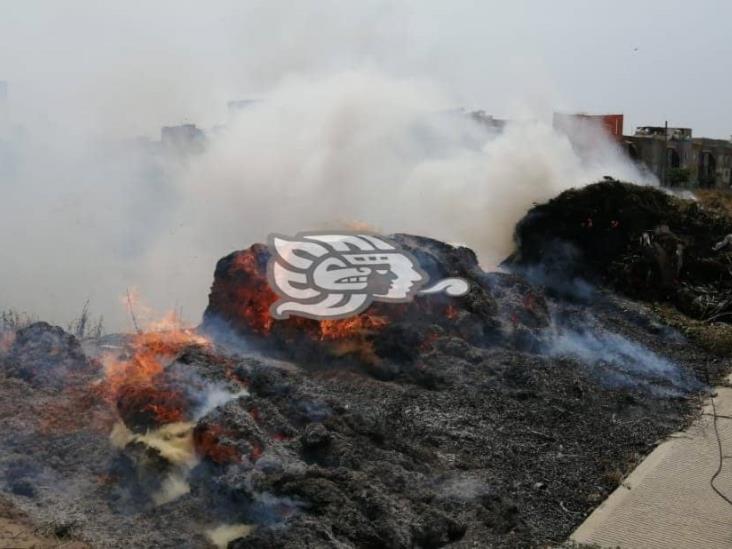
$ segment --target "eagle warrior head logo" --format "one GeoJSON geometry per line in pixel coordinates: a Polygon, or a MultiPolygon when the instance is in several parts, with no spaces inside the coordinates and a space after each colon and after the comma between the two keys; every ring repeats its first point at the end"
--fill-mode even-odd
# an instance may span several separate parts
{"type": "Polygon", "coordinates": [[[280,235],[270,235],[268,243],[272,256],[268,266],[268,279],[271,287],[281,298],[270,307],[271,317],[282,320],[292,315],[316,319],[334,319],[350,317],[363,311],[374,301],[399,303],[411,301],[416,293],[434,293],[442,291],[454,296],[463,295],[470,289],[467,282],[461,279],[444,279],[425,291],[421,289],[428,281],[428,277],[411,254],[402,250],[382,237],[368,234],[342,233],[338,234],[307,232],[292,238],[280,235]]]}

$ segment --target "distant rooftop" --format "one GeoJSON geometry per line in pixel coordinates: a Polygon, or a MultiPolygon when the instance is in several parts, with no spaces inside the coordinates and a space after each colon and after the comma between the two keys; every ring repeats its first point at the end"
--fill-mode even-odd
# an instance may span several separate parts
{"type": "Polygon", "coordinates": [[[690,128],[673,127],[655,126],[641,126],[636,128],[635,135],[638,136],[656,136],[665,137],[668,130],[668,137],[674,139],[687,139],[692,137],[692,129],[690,128]]]}

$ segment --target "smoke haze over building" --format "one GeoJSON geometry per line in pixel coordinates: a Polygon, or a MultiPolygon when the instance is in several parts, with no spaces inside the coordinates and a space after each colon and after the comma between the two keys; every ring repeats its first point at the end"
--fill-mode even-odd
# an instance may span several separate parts
{"type": "MultiPolygon", "coordinates": [[[[698,134],[726,137],[732,121],[722,96],[730,78],[713,63],[698,62],[700,50],[725,54],[727,29],[710,27],[694,41],[667,41],[667,35],[683,35],[705,9],[678,18],[683,3],[663,2],[665,16],[655,13],[661,3],[617,3],[605,8],[574,2],[504,4],[461,2],[447,10],[441,3],[344,3],[216,2],[196,6],[160,1],[132,10],[79,1],[59,5],[34,1],[6,5],[0,26],[0,80],[8,80],[8,113],[0,147],[0,303],[64,323],[87,300],[115,326],[124,324],[124,311],[116,298],[134,286],[157,308],[182,307],[189,319],[198,320],[215,260],[233,249],[241,249],[275,231],[294,231],[362,223],[384,232],[415,232],[471,245],[488,267],[507,253],[513,225],[534,201],[544,200],[563,189],[609,176],[647,182],[611,140],[600,137],[592,155],[580,158],[567,138],[551,128],[552,110],[624,111],[631,124],[641,125],[674,116],[676,125],[694,126],[698,134]],[[193,122],[208,133],[206,151],[189,155],[151,154],[149,140],[158,140],[161,127],[193,122]],[[454,110],[480,108],[513,121],[497,136],[454,110]],[[231,114],[228,103],[239,99],[260,99],[231,114]]],[[[730,12],[728,4],[709,1],[708,11],[730,12]]]]}

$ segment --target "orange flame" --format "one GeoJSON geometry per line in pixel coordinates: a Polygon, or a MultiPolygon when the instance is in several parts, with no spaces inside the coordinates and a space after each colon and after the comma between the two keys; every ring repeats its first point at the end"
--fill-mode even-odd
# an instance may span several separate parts
{"type": "Polygon", "coordinates": [[[446,317],[451,320],[455,320],[458,316],[459,312],[458,308],[451,304],[446,307],[445,314],[446,317]]]}
{"type": "Polygon", "coordinates": [[[236,255],[234,262],[234,272],[238,271],[246,276],[248,284],[239,284],[236,288],[236,302],[243,304],[239,311],[247,321],[248,325],[256,332],[265,335],[269,333],[274,321],[269,312],[270,306],[277,300],[277,296],[260,273],[258,268],[256,255],[250,250],[236,255]]]}
{"type": "Polygon", "coordinates": [[[366,312],[350,318],[335,320],[326,320],[320,321],[320,340],[332,340],[345,339],[356,334],[375,331],[383,328],[388,325],[389,321],[386,317],[378,315],[371,315],[366,312]]]}
{"type": "MultiPolygon", "coordinates": [[[[234,294],[234,299],[239,305],[237,314],[245,319],[247,326],[260,335],[269,335],[276,321],[270,316],[270,307],[278,299],[276,294],[269,285],[262,271],[262,267],[253,248],[235,255],[233,266],[234,275],[242,276],[243,282],[235,285],[234,294]]],[[[303,331],[312,333],[313,337],[325,341],[347,339],[362,333],[380,329],[387,325],[389,321],[385,316],[364,313],[347,319],[318,321],[314,330],[308,330],[306,326],[310,321],[297,317],[283,321],[290,325],[303,327],[303,331]]]]}
{"type": "Polygon", "coordinates": [[[219,464],[236,463],[241,461],[241,454],[237,449],[224,443],[222,439],[227,436],[233,435],[218,425],[212,424],[213,425],[199,426],[194,431],[194,441],[198,454],[208,458],[215,463],[219,464]]]}
{"type": "Polygon", "coordinates": [[[174,313],[170,313],[158,321],[148,323],[148,330],[134,335],[130,344],[129,355],[120,356],[109,353],[102,357],[106,378],[96,387],[98,394],[115,406],[123,395],[129,406],[137,406],[140,413],[149,413],[161,424],[184,420],[183,397],[174,391],[156,387],[155,378],[164,371],[170,361],[176,357],[184,348],[191,346],[210,346],[210,341],[192,329],[184,327],[179,317],[174,313]]]}

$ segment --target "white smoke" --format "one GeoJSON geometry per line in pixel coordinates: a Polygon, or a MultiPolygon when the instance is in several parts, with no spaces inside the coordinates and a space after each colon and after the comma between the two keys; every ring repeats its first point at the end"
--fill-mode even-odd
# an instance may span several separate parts
{"type": "Polygon", "coordinates": [[[569,326],[553,317],[551,327],[547,331],[547,344],[545,350],[550,356],[574,358],[589,368],[608,386],[630,386],[649,389],[653,393],[661,395],[676,395],[700,388],[700,383],[677,365],[639,343],[605,328],[589,313],[579,313],[575,316],[580,319],[583,327],[569,326]]]}
{"type": "Polygon", "coordinates": [[[342,228],[358,222],[385,233],[408,232],[466,245],[476,250],[484,266],[490,269],[510,252],[513,226],[533,203],[543,201],[568,188],[588,184],[606,175],[639,182],[646,180],[598,128],[582,155],[538,113],[535,117],[510,122],[502,133],[490,132],[466,114],[454,110],[450,98],[428,82],[396,79],[372,70],[352,70],[328,76],[288,78],[210,137],[207,152],[176,163],[146,152],[140,144],[97,143],[52,134],[11,140],[14,161],[3,189],[0,246],[16,253],[4,259],[0,279],[0,304],[20,308],[57,321],[67,320],[87,299],[118,328],[126,320],[117,298],[133,286],[157,309],[180,308],[194,322],[204,309],[216,259],[230,252],[264,240],[269,232],[291,233],[322,228],[342,228]]]}
{"type": "MultiPolygon", "coordinates": [[[[191,281],[210,279],[213,262],[225,253],[265,239],[269,232],[293,233],[322,228],[342,228],[352,223],[363,224],[383,233],[409,232],[468,245],[477,251],[485,267],[493,267],[510,252],[513,226],[534,202],[543,201],[568,188],[588,184],[608,175],[627,180],[648,182],[609,139],[597,128],[590,156],[580,157],[567,138],[540,119],[511,122],[502,133],[490,133],[466,115],[446,110],[450,102],[426,84],[397,80],[369,71],[343,73],[327,78],[289,80],[258,103],[241,112],[223,135],[215,139],[207,153],[196,159],[182,180],[184,191],[178,214],[180,242],[208,256],[191,281]]],[[[161,246],[155,256],[166,255],[166,265],[178,262],[179,246],[161,246]]],[[[197,310],[202,306],[206,295],[200,294],[197,310]]]]}

